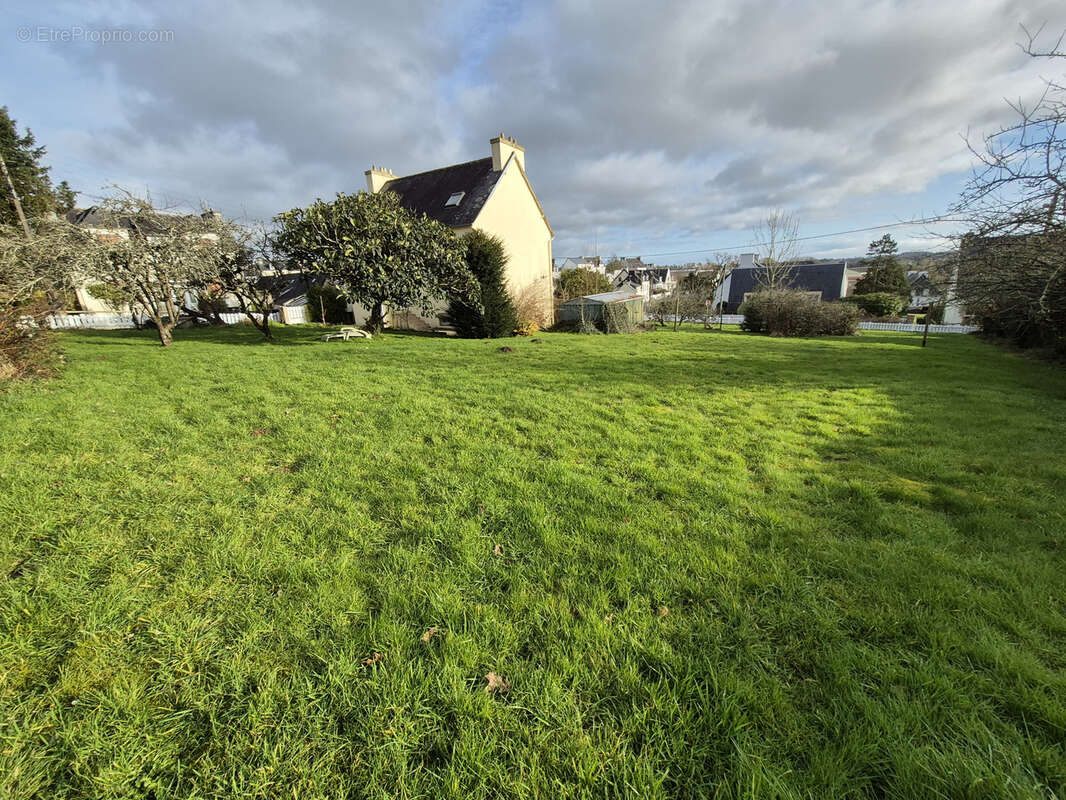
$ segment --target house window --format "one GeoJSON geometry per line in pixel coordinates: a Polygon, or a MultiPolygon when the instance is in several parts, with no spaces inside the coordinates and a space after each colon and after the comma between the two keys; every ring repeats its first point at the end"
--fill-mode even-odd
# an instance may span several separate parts
{"type": "Polygon", "coordinates": [[[456,206],[460,203],[464,196],[466,192],[458,192],[451,194],[445,204],[445,207],[456,206]]]}

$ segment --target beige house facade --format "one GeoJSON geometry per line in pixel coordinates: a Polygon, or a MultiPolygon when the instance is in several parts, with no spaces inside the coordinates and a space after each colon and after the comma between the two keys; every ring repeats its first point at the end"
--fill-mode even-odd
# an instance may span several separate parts
{"type": "MultiPolygon", "coordinates": [[[[538,307],[544,324],[552,323],[552,230],[527,176],[525,168],[525,150],[513,139],[502,134],[490,141],[490,157],[403,177],[397,176],[390,170],[375,166],[365,172],[368,192],[394,191],[409,210],[426,215],[449,226],[460,236],[477,229],[502,239],[508,258],[506,274],[509,291],[522,308],[538,307]]],[[[393,309],[390,314],[390,324],[396,327],[431,329],[444,325],[445,303],[427,315],[408,309],[393,309]]],[[[352,309],[358,324],[364,322],[368,312],[357,306],[352,309]]]]}

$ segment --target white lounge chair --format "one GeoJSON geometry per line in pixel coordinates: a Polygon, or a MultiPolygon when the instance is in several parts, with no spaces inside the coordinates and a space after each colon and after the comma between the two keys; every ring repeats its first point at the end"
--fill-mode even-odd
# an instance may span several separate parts
{"type": "Polygon", "coordinates": [[[342,327],[338,333],[329,333],[322,336],[322,341],[327,342],[333,339],[339,339],[346,341],[352,338],[359,338],[372,339],[371,333],[361,329],[353,327],[342,327]]]}

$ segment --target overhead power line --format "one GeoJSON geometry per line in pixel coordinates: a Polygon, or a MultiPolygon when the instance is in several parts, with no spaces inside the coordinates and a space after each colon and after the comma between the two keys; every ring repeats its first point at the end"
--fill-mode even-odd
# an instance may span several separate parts
{"type": "MultiPolygon", "coordinates": [[[[914,220],[845,230],[841,231],[797,237],[794,241],[808,241],[835,237],[855,233],[868,232],[893,228],[947,222],[955,222],[966,221],[946,215],[926,218],[914,220]]],[[[757,242],[726,247],[714,247],[692,250],[655,253],[641,253],[640,258],[648,258],[706,253],[740,251],[758,248],[761,244],[757,242]]]]}

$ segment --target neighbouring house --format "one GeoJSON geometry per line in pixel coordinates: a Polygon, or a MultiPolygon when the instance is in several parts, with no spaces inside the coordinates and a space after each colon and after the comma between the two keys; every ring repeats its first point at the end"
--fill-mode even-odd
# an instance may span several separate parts
{"type": "Polygon", "coordinates": [[[638,268],[624,268],[616,272],[612,281],[617,290],[641,294],[645,300],[650,300],[654,295],[671,291],[676,284],[676,279],[671,269],[644,265],[638,268]]]}
{"type": "MultiPolygon", "coordinates": [[[[551,244],[554,234],[526,174],[524,149],[515,140],[502,134],[490,140],[490,157],[401,177],[386,168],[374,167],[366,171],[367,190],[372,193],[391,191],[396,193],[405,207],[417,214],[424,214],[450,227],[460,236],[477,229],[502,239],[508,257],[506,278],[509,290],[521,305],[539,307],[544,323],[552,322],[552,261],[551,244]]],[[[446,304],[441,302],[427,316],[413,309],[395,309],[390,312],[390,326],[432,329],[447,325],[446,304]]],[[[355,305],[352,310],[357,323],[363,323],[370,312],[355,305]]]]}
{"type": "MultiPolygon", "coordinates": [[[[788,268],[783,281],[788,288],[815,293],[824,301],[833,301],[850,294],[861,273],[849,268],[846,261],[830,263],[795,264],[788,268]]],[[[740,255],[738,266],[731,271],[717,291],[715,298],[715,307],[724,302],[726,313],[736,313],[746,297],[757,290],[764,283],[767,273],[766,267],[759,264],[754,254],[749,253],[740,255]]]]}
{"type": "Polygon", "coordinates": [[[606,276],[612,283],[624,272],[628,270],[642,270],[650,267],[650,265],[644,263],[641,257],[617,257],[609,261],[605,266],[605,272],[606,276]]]}
{"type": "Polygon", "coordinates": [[[940,292],[934,287],[927,271],[907,271],[906,276],[910,289],[909,309],[924,309],[934,304],[939,300],[940,292]]]}
{"type": "Polygon", "coordinates": [[[559,304],[559,322],[573,323],[590,322],[602,327],[610,314],[624,314],[630,326],[636,326],[644,321],[644,296],[628,291],[615,291],[572,298],[559,304]]]}
{"type": "MultiPolygon", "coordinates": [[[[114,242],[129,238],[133,225],[132,220],[128,218],[116,218],[114,214],[98,206],[93,206],[88,208],[76,208],[67,212],[65,216],[69,223],[84,228],[102,242],[114,242]]],[[[89,289],[93,282],[86,280],[76,287],[75,292],[79,310],[92,313],[130,310],[128,306],[121,308],[114,308],[107,302],[92,295],[89,289]]],[[[195,215],[170,214],[163,212],[159,212],[153,216],[162,226],[168,218],[179,220],[187,219],[195,215]]],[[[221,213],[210,209],[199,215],[204,218],[218,217],[221,213]]],[[[217,235],[213,233],[203,233],[202,238],[217,240],[217,235]]],[[[191,303],[193,298],[187,296],[182,302],[191,303]]],[[[152,231],[144,231],[150,240],[152,231]]],[[[163,231],[164,227],[158,227],[156,231],[163,231]]],[[[142,220],[141,229],[146,224],[142,220]]]]}

